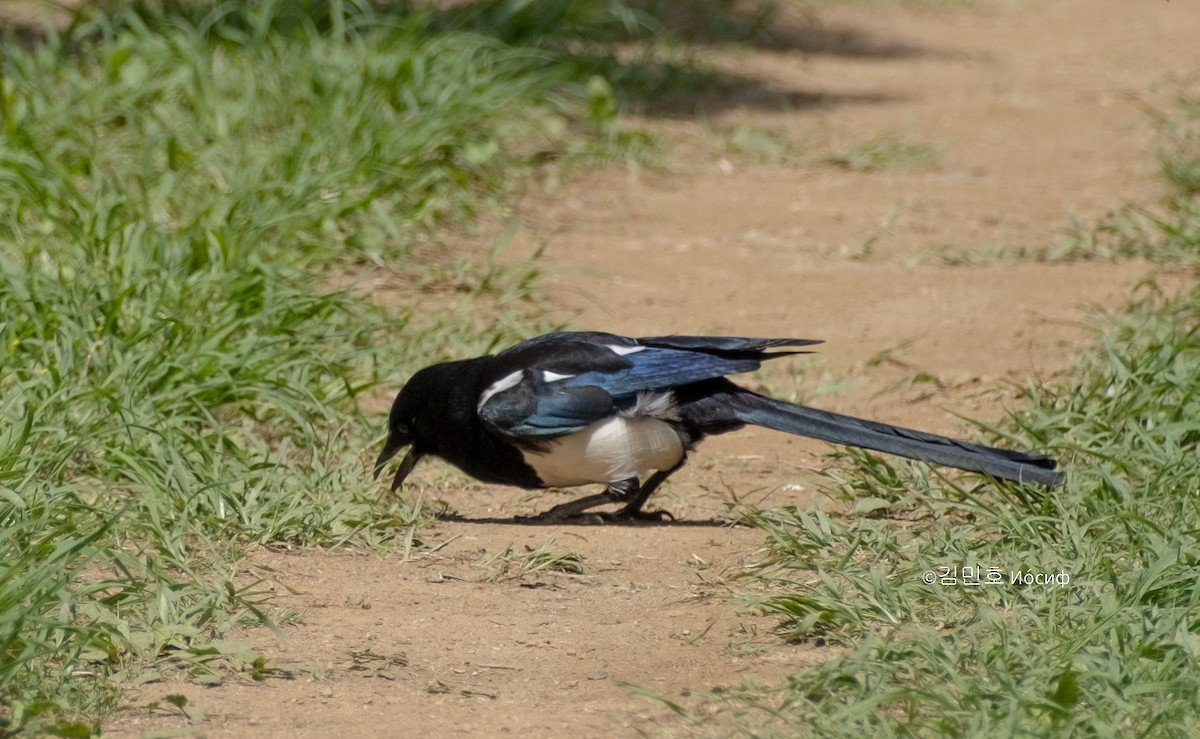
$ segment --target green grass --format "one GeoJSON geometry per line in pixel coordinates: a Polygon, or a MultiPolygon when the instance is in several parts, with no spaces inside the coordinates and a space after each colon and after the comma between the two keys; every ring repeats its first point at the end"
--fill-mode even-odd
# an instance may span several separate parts
{"type": "MultiPolygon", "coordinates": [[[[262,575],[244,560],[254,544],[359,546],[406,551],[419,546],[425,513],[401,498],[381,497],[366,469],[383,428],[359,403],[429,361],[479,352],[541,329],[531,297],[537,263],[508,264],[499,254],[455,255],[437,243],[484,214],[498,215],[534,172],[638,155],[639,139],[614,126],[618,101],[644,105],[732,81],[650,48],[628,63],[605,49],[605,40],[646,40],[662,25],[653,14],[599,4],[493,2],[422,14],[346,1],[127,3],[87,4],[72,26],[33,44],[8,35],[0,48],[0,732],[87,734],[117,699],[122,682],[179,673],[201,682],[272,674],[262,658],[223,638],[234,624],[272,620],[262,575]],[[382,283],[387,311],[366,294],[382,283]]],[[[867,501],[858,517],[803,520],[799,512],[762,513],[761,523],[781,529],[772,579],[797,585],[767,605],[784,615],[788,637],[855,644],[857,662],[830,663],[801,693],[741,694],[807,726],[810,710],[879,727],[914,706],[913,726],[963,727],[966,714],[925,708],[932,686],[949,682],[995,726],[1000,704],[1024,726],[1067,721],[1103,728],[1102,715],[1077,708],[1097,704],[1133,727],[1184,725],[1168,703],[1156,725],[1144,695],[1176,697],[1192,688],[1189,585],[1181,578],[1196,520],[1184,494],[1165,500],[1149,494],[1193,475],[1192,397],[1177,385],[1194,369],[1183,326],[1132,318],[1113,341],[1115,374],[1138,379],[1140,405],[1119,418],[1071,404],[1073,387],[1043,391],[1021,437],[1068,443],[1087,465],[1045,503],[993,498],[874,465],[857,478],[867,501]],[[874,541],[895,571],[916,573],[966,554],[1010,555],[1002,542],[1021,531],[1022,566],[1073,567],[1071,597],[1047,591],[1027,605],[1010,592],[983,608],[961,591],[934,591],[872,570],[861,543],[874,541]],[[1017,698],[996,701],[989,671],[965,669],[935,649],[976,610],[1009,632],[961,633],[1027,671],[1013,677],[1017,698]],[[954,529],[901,532],[882,515],[913,503],[887,490],[927,491],[954,529]],[[912,693],[859,696],[871,669],[912,693]],[[1140,445],[1140,457],[1097,441],[1114,428],[1140,445]],[[1031,707],[1049,679],[1060,713],[1035,714],[1031,707]],[[1106,616],[1061,646],[1087,606],[1106,616]],[[820,569],[795,566],[794,545],[820,569]],[[1040,638],[1005,651],[1020,632],[1040,638]],[[1176,381],[1173,392],[1151,383],[1152,376],[1176,381]],[[1158,335],[1182,352],[1148,342],[1158,335]]],[[[523,566],[578,568],[578,557],[549,548],[508,556],[523,566]]],[[[1100,404],[1114,381],[1099,364],[1080,398],[1100,404]]],[[[1168,239],[1171,224],[1145,232],[1168,239]]]]}
{"type": "Polygon", "coordinates": [[[860,144],[848,147],[836,147],[824,161],[828,164],[853,171],[862,172],[885,170],[902,170],[929,167],[935,165],[938,159],[937,151],[929,145],[905,141],[898,134],[886,134],[860,144]]]}
{"type": "Polygon", "coordinates": [[[765,164],[776,165],[802,163],[806,161],[804,148],[790,139],[787,133],[749,123],[744,122],[731,126],[714,125],[704,130],[704,141],[709,157],[715,159],[728,159],[735,163],[765,164]]]}
{"type": "Polygon", "coordinates": [[[1042,247],[1013,247],[1001,244],[982,249],[971,249],[950,245],[935,247],[919,259],[951,266],[1032,261],[1048,263],[1140,259],[1169,266],[1192,265],[1200,261],[1200,142],[1200,94],[1193,89],[1179,98],[1176,112],[1172,116],[1155,112],[1159,127],[1158,159],[1163,179],[1170,192],[1161,202],[1150,204],[1130,203],[1117,208],[1095,223],[1076,221],[1058,242],[1042,247]]]}
{"type": "Polygon", "coordinates": [[[209,683],[232,671],[260,680],[271,668],[222,638],[235,623],[271,620],[260,576],[243,561],[253,543],[413,549],[427,515],[401,498],[381,496],[367,469],[382,424],[358,410],[360,401],[376,388],[392,388],[415,367],[437,359],[479,352],[543,328],[530,297],[537,266],[501,264],[496,254],[451,258],[436,234],[463,228],[483,213],[498,214],[542,161],[585,162],[620,152],[608,129],[615,112],[585,78],[549,54],[461,28],[438,28],[429,16],[370,10],[364,3],[87,4],[72,26],[31,44],[7,36],[0,54],[0,732],[89,731],[76,717],[101,715],[115,703],[121,681],[177,671],[209,683]],[[387,311],[359,285],[390,285],[387,311]],[[469,287],[431,296],[444,283],[469,287]]]}
{"type": "Polygon", "coordinates": [[[476,567],[485,570],[487,581],[519,580],[531,577],[542,578],[552,577],[557,572],[581,575],[589,574],[591,570],[584,562],[584,556],[561,548],[553,538],[534,546],[525,546],[519,549],[510,545],[497,553],[484,555],[475,563],[476,567]]]}
{"type": "MultiPolygon", "coordinates": [[[[1171,196],[1162,203],[1149,206],[1138,204],[1124,205],[1093,223],[1074,221],[1065,235],[1055,243],[1042,247],[1013,247],[1004,243],[972,249],[949,245],[936,247],[919,256],[917,262],[931,262],[947,266],[991,264],[1013,264],[1021,262],[1059,263],[1089,261],[1110,261],[1139,259],[1167,266],[1193,265],[1200,260],[1200,206],[1194,196],[1171,196]]],[[[1199,156],[1195,165],[1200,166],[1199,156]]]]}
{"type": "MultiPolygon", "coordinates": [[[[761,609],[778,616],[781,639],[826,652],[822,663],[771,686],[749,683],[670,705],[703,732],[776,736],[1195,736],[1200,730],[1200,583],[1196,576],[1200,552],[1200,286],[1169,297],[1149,285],[1098,330],[1096,347],[1055,381],[1029,383],[1027,409],[992,431],[1013,447],[1045,450],[1066,463],[1067,483],[1051,491],[951,477],[914,463],[895,463],[867,453],[847,453],[856,463],[828,493],[844,502],[833,513],[818,503],[810,507],[749,511],[747,518],[767,534],[770,556],[753,574],[764,586],[761,609]]],[[[1140,231],[1140,250],[1152,255],[1170,253],[1188,240],[1184,229],[1156,226],[1140,231]]],[[[1192,213],[1190,187],[1179,185],[1167,212],[1192,213]]]]}
{"type": "Polygon", "coordinates": [[[252,543],[413,549],[428,514],[399,498],[380,497],[366,467],[382,428],[359,410],[423,363],[477,353],[545,329],[533,301],[538,263],[503,254],[511,229],[484,255],[448,251],[441,242],[470,230],[481,216],[504,223],[509,205],[535,175],[550,181],[576,166],[611,161],[635,163],[654,151],[654,140],[616,124],[620,104],[664,111],[680,96],[745,81],[700,67],[692,56],[661,38],[692,34],[753,35],[769,15],[703,2],[698,24],[679,26],[671,8],[603,3],[489,1],[413,11],[407,4],[330,0],[275,0],[264,3],[112,0],[81,4],[66,29],[4,29],[0,59],[0,548],[0,732],[91,731],[74,719],[101,716],[114,705],[121,683],[178,671],[208,683],[233,670],[261,679],[271,668],[222,639],[234,623],[269,621],[273,611],[244,552],[252,543]]]}
{"type": "Polygon", "coordinates": [[[1200,97],[1185,94],[1179,101],[1179,114],[1162,116],[1162,134],[1158,157],[1163,177],[1175,190],[1177,195],[1183,198],[1193,197],[1200,193],[1200,97]]]}

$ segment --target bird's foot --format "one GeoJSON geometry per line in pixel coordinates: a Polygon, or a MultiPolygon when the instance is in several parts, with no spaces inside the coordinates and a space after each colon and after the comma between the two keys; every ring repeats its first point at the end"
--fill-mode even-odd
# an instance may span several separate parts
{"type": "Polygon", "coordinates": [[[521,518],[525,521],[542,524],[553,523],[578,524],[585,524],[628,523],[636,521],[658,523],[674,522],[677,518],[667,511],[620,510],[613,512],[583,511],[560,510],[556,507],[537,515],[521,518]]]}
{"type": "Polygon", "coordinates": [[[663,510],[647,511],[639,509],[623,509],[612,514],[613,520],[622,521],[634,520],[663,523],[676,521],[676,517],[668,511],[663,510]]]}
{"type": "Polygon", "coordinates": [[[676,517],[666,510],[647,511],[636,509],[623,509],[613,512],[603,512],[590,514],[604,523],[626,523],[635,522],[664,523],[676,521],[676,517]]]}
{"type": "Polygon", "coordinates": [[[637,521],[661,523],[676,520],[673,515],[665,511],[643,511],[642,506],[661,480],[670,471],[658,473],[647,482],[648,487],[640,486],[636,477],[609,484],[602,493],[587,496],[555,506],[542,513],[526,519],[530,522],[541,523],[575,522],[588,523],[615,523],[637,521]],[[617,512],[592,512],[593,508],[614,503],[625,504],[617,512]]]}
{"type": "Polygon", "coordinates": [[[590,508],[612,502],[609,498],[602,495],[597,495],[555,506],[541,513],[525,518],[529,521],[540,523],[553,523],[576,519],[593,518],[595,514],[591,514],[587,512],[590,508]]]}
{"type": "Polygon", "coordinates": [[[572,519],[581,517],[585,514],[566,512],[562,512],[555,509],[551,509],[538,514],[526,516],[516,516],[515,519],[522,522],[541,524],[558,523],[572,519]]]}

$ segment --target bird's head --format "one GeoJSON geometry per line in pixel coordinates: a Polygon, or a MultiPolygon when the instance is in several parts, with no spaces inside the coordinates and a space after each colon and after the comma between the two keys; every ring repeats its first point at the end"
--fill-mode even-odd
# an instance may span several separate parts
{"type": "Polygon", "coordinates": [[[375,463],[374,476],[378,479],[386,462],[407,446],[412,445],[398,469],[391,485],[391,491],[397,490],[424,453],[413,434],[413,415],[411,411],[411,383],[397,395],[389,415],[387,440],[375,463]]]}

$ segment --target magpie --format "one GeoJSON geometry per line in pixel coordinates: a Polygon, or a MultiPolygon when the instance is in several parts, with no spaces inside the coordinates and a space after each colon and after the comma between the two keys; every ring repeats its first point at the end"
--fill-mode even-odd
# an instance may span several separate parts
{"type": "Polygon", "coordinates": [[[556,332],[528,340],[494,355],[433,365],[416,372],[398,394],[389,414],[387,439],[373,469],[377,480],[387,461],[409,445],[390,487],[396,491],[424,455],[439,456],[480,481],[531,488],[604,484],[604,491],[553,507],[538,518],[557,521],[608,503],[624,504],[615,517],[660,519],[669,514],[642,512],[642,507],[658,487],[684,464],[689,452],[706,436],[734,431],[748,424],[989,475],[1000,479],[1054,486],[1063,480],[1054,460],[1044,456],[989,447],[773,399],[737,385],[726,376],[757,370],[764,360],[804,353],[820,340],[672,335],[635,339],[599,332],[556,332]]]}

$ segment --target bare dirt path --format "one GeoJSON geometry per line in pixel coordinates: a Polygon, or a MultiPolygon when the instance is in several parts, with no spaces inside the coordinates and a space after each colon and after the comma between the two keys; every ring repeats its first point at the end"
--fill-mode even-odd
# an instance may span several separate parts
{"type": "MultiPolygon", "coordinates": [[[[550,236],[548,294],[557,315],[577,326],[625,333],[704,332],[822,337],[830,344],[777,379],[784,393],[800,387],[817,405],[942,432],[964,432],[954,413],[993,419],[1011,398],[1002,381],[1061,368],[1086,342],[1082,306],[1119,304],[1149,268],[1139,263],[946,267],[917,257],[942,244],[981,254],[997,246],[1040,247],[1058,240],[1073,214],[1087,222],[1124,201],[1156,197],[1153,129],[1138,99],[1200,68],[1200,14],[1183,1],[1034,0],[945,9],[871,3],[784,13],[780,42],[763,49],[711,52],[722,68],[756,80],[753,92],[703,100],[703,115],[657,120],[677,145],[669,171],[631,176],[624,168],[590,173],[552,192],[532,195],[522,208],[534,234],[550,236]],[[815,163],[764,165],[711,155],[711,132],[757,126],[790,141],[836,150],[886,135],[923,143],[938,152],[935,166],[862,172],[815,163]]],[[[629,736],[692,731],[659,705],[636,697],[626,682],[666,695],[754,678],[768,682],[825,657],[820,647],[781,647],[770,638],[771,622],[729,594],[754,592],[747,581],[728,578],[761,555],[757,532],[720,525],[734,494],[775,503],[807,501],[827,446],[754,431],[709,442],[658,501],[689,525],[621,527],[523,526],[493,522],[561,500],[466,483],[447,488],[445,474],[431,465],[415,476],[442,481],[437,489],[467,521],[441,520],[432,533],[442,549],[407,560],[350,554],[253,552],[251,572],[269,572],[296,592],[280,589],[280,602],[302,616],[284,642],[262,629],[238,634],[296,677],[207,687],[170,682],[132,689],[128,710],[104,726],[113,737],[171,728],[211,736],[629,736]],[[498,555],[549,541],[584,558],[590,574],[553,573],[492,580],[498,555]],[[203,717],[143,708],[168,693],[185,694],[203,717]]]]}

